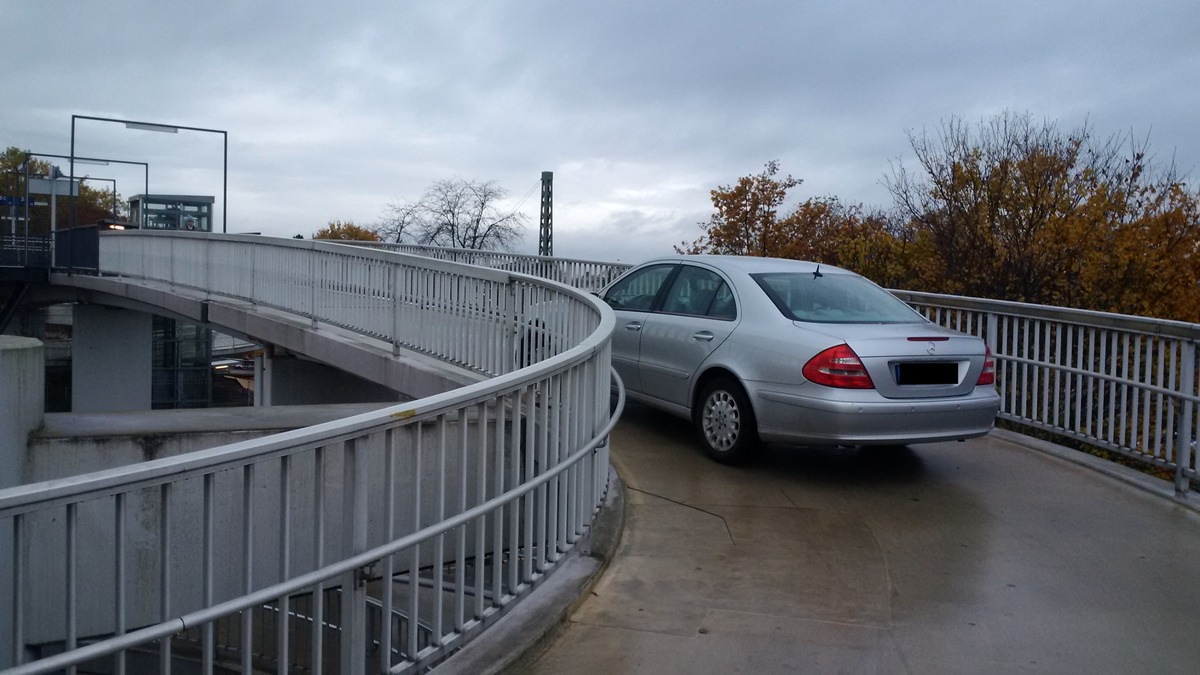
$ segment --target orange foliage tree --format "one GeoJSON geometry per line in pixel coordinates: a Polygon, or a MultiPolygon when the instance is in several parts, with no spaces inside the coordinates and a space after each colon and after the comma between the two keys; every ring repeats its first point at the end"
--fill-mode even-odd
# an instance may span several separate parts
{"type": "Polygon", "coordinates": [[[885,181],[895,201],[891,211],[868,210],[832,197],[811,198],[787,209],[788,192],[802,183],[797,177],[779,175],[778,161],[768,162],[762,172],[710,191],[714,210],[697,241],[675,247],[677,252],[751,255],[807,259],[852,269],[885,286],[1200,322],[1200,194],[1177,175],[1174,166],[1155,167],[1146,144],[1121,135],[1098,141],[1087,125],[1064,134],[1051,122],[1035,123],[1029,115],[1003,113],[972,129],[956,118],[942,124],[935,136],[909,134],[917,168],[896,165],[885,181]]]}
{"type": "Polygon", "coordinates": [[[886,285],[904,283],[909,276],[904,263],[905,251],[911,243],[904,227],[898,227],[881,211],[868,211],[861,205],[843,203],[835,197],[810,198],[785,211],[789,191],[803,183],[790,175],[778,177],[779,163],[771,160],[760,174],[741,178],[733,185],[720,187],[710,192],[714,211],[708,222],[702,224],[703,235],[690,244],[684,243],[675,247],[678,253],[750,255],[810,260],[849,268],[886,285]]]}
{"type": "Polygon", "coordinates": [[[381,241],[376,233],[372,230],[356,225],[351,221],[344,222],[336,220],[329,222],[327,226],[314,233],[312,239],[338,240],[371,241],[381,241]]]}
{"type": "Polygon", "coordinates": [[[896,217],[909,223],[914,243],[911,271],[914,289],[1196,321],[1200,321],[1200,223],[1197,219],[1198,196],[1176,175],[1173,165],[1161,170],[1151,164],[1146,145],[1118,135],[1099,142],[1087,126],[1063,134],[1050,122],[1035,123],[1030,116],[1005,113],[985,122],[973,133],[960,119],[944,123],[935,138],[909,136],[920,169],[913,174],[898,166],[886,181],[896,202],[896,217]]]}

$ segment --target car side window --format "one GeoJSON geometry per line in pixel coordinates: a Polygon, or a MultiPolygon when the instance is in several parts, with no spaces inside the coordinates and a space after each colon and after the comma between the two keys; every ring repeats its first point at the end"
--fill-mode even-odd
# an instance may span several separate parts
{"type": "Polygon", "coordinates": [[[649,311],[662,285],[676,266],[668,264],[651,266],[634,272],[616,282],[603,296],[604,301],[615,310],[636,311],[649,311]]]}
{"type": "Polygon", "coordinates": [[[736,313],[732,293],[721,277],[710,270],[686,264],[675,278],[663,301],[662,312],[695,316],[706,316],[722,319],[733,319],[736,313]]]}
{"type": "Polygon", "coordinates": [[[732,291],[728,285],[723,282],[721,286],[718,290],[708,311],[708,316],[718,319],[727,320],[731,320],[736,319],[737,314],[736,305],[732,291]]]}

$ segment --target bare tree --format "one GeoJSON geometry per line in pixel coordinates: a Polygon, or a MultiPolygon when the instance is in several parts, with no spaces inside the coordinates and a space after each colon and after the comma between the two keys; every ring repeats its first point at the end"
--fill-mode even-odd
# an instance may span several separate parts
{"type": "Polygon", "coordinates": [[[420,220],[422,210],[420,201],[410,204],[389,204],[384,215],[376,227],[375,232],[382,241],[397,243],[410,243],[416,241],[416,234],[420,220]]]}
{"type": "Polygon", "coordinates": [[[509,194],[493,181],[481,182],[458,179],[449,179],[436,182],[428,188],[420,200],[414,203],[390,203],[376,231],[383,240],[397,242],[414,241],[418,244],[480,250],[510,250],[523,238],[526,218],[524,214],[516,212],[504,213],[497,204],[509,194]]]}

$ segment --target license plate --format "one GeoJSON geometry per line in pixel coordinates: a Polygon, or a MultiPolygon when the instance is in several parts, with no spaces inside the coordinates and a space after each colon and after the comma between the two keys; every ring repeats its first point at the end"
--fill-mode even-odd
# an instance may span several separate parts
{"type": "Polygon", "coordinates": [[[898,385],[956,385],[958,381],[958,364],[941,362],[917,362],[896,364],[896,380],[898,385]]]}

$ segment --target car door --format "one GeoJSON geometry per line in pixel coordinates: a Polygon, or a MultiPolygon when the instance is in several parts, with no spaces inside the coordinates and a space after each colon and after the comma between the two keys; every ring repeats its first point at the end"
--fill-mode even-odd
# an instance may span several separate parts
{"type": "Polygon", "coordinates": [[[701,365],[730,335],[738,321],[735,299],[729,285],[720,274],[708,268],[685,264],[671,280],[660,302],[659,309],[642,322],[638,367],[639,387],[647,395],[679,406],[690,407],[689,397],[692,380],[701,365]]]}
{"type": "Polygon", "coordinates": [[[666,282],[680,265],[672,263],[651,265],[633,271],[617,281],[602,294],[602,299],[613,309],[616,319],[616,328],[612,341],[612,365],[624,382],[626,389],[635,392],[640,392],[640,380],[637,370],[643,326],[655,305],[656,300],[666,282]]]}

